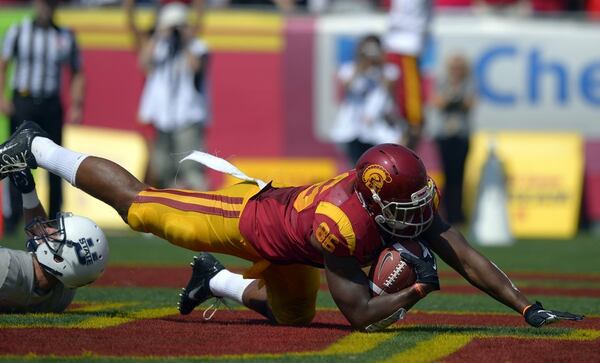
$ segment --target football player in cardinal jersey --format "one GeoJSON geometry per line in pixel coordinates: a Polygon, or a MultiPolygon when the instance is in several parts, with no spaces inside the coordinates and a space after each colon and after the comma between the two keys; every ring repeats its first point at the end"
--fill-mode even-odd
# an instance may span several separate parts
{"type": "Polygon", "coordinates": [[[279,188],[268,185],[262,189],[255,183],[246,181],[220,190],[207,192],[172,189],[156,189],[142,183],[117,164],[105,159],[81,154],[56,145],[33,123],[25,122],[8,141],[0,146],[0,172],[39,166],[62,177],[80,189],[112,206],[133,230],[152,233],[176,245],[202,252],[194,262],[192,277],[181,295],[180,313],[187,314],[210,297],[225,297],[239,302],[279,324],[296,325],[309,324],[314,317],[317,293],[320,284],[318,268],[324,268],[333,299],[353,327],[370,331],[383,328],[405,315],[405,311],[430,292],[440,288],[433,254],[421,258],[403,253],[403,257],[413,265],[417,278],[415,284],[397,293],[375,297],[371,296],[367,277],[361,268],[374,259],[383,246],[398,238],[419,238],[427,241],[431,249],[478,288],[525,316],[528,323],[538,326],[559,319],[582,319],[576,315],[545,310],[538,304],[532,304],[493,263],[470,247],[461,234],[449,226],[440,218],[435,209],[436,189],[418,156],[405,147],[387,144],[372,147],[358,161],[356,168],[324,182],[307,186],[279,188]],[[207,251],[225,253],[252,261],[253,265],[242,275],[229,272],[207,251]]]}

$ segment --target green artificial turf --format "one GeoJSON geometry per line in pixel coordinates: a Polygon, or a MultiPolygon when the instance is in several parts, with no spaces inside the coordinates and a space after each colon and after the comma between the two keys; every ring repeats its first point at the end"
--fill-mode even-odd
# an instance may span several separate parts
{"type": "MultiPolygon", "coordinates": [[[[519,241],[511,247],[475,247],[493,260],[508,273],[541,272],[550,277],[542,280],[523,278],[514,279],[519,286],[530,287],[599,289],[600,285],[594,276],[600,276],[600,265],[597,260],[600,255],[600,244],[592,234],[582,234],[570,241],[549,241],[535,240],[519,241]],[[564,274],[571,276],[593,276],[591,280],[572,280],[561,278],[564,274]]],[[[90,318],[109,317],[113,318],[128,317],[131,313],[154,308],[172,308],[174,314],[179,290],[174,288],[114,287],[92,286],[79,289],[72,310],[62,314],[0,315],[0,325],[27,326],[39,324],[46,326],[59,325],[75,325],[90,318]],[[98,309],[81,310],[95,305],[98,309]]],[[[248,356],[242,361],[257,362],[274,361],[297,362],[331,362],[343,360],[358,361],[377,361],[409,349],[422,341],[443,334],[481,334],[487,336],[519,335],[529,337],[549,337],[565,334],[572,330],[557,325],[540,329],[527,328],[524,323],[522,327],[474,327],[436,325],[393,328],[389,330],[390,339],[373,350],[358,354],[288,356],[284,357],[248,356]]],[[[109,232],[111,254],[109,266],[187,266],[195,253],[172,245],[162,240],[128,231],[109,232]]],[[[482,293],[464,294],[433,293],[413,307],[413,312],[490,313],[513,314],[511,310],[482,293]]],[[[580,313],[593,317],[600,317],[600,298],[565,296],[533,296],[529,299],[539,299],[548,307],[580,313]]],[[[175,362],[198,361],[195,357],[147,357],[141,358],[84,356],[73,358],[61,358],[27,356],[27,360],[50,362],[57,361],[116,362],[150,361],[175,362]]],[[[317,306],[323,309],[337,309],[329,293],[324,290],[318,293],[317,306]]],[[[446,274],[441,277],[441,287],[467,285],[459,276],[446,274]]],[[[19,233],[15,236],[4,238],[2,243],[4,247],[21,248],[25,236],[19,233]]],[[[248,262],[233,257],[218,255],[225,265],[232,268],[248,266],[248,262]]],[[[210,359],[225,362],[240,362],[240,358],[215,357],[210,359]]],[[[0,361],[15,361],[25,357],[8,356],[0,357],[0,361]]],[[[201,360],[206,360],[201,351],[197,353],[201,360]]],[[[441,263],[441,269],[446,272],[449,268],[441,263]]],[[[240,309],[234,304],[230,304],[231,308],[240,309]]]]}
{"type": "MultiPolygon", "coordinates": [[[[600,274],[600,237],[587,233],[583,233],[571,240],[521,240],[508,247],[485,247],[473,245],[478,250],[493,261],[505,271],[517,271],[555,273],[569,273],[600,274]]],[[[158,238],[128,231],[108,231],[110,246],[110,265],[176,266],[187,265],[191,260],[195,252],[178,247],[158,238]]],[[[19,232],[12,236],[6,236],[0,244],[5,247],[20,249],[24,247],[25,236],[23,232],[19,232]]],[[[219,257],[227,267],[248,266],[247,262],[235,257],[219,255],[219,257]]],[[[450,269],[440,260],[440,269],[444,271],[450,269]]]]}

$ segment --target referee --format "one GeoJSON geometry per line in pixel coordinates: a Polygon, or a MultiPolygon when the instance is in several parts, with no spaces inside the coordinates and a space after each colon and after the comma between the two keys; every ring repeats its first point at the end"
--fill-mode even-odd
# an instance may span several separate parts
{"type": "MultiPolygon", "coordinates": [[[[30,120],[39,124],[57,144],[61,144],[62,140],[63,108],[61,102],[61,75],[63,66],[68,66],[71,72],[71,100],[68,118],[69,122],[79,123],[81,121],[85,82],[82,70],[82,61],[74,34],[71,30],[57,26],[54,21],[54,16],[59,0],[33,0],[34,17],[25,19],[12,25],[6,33],[0,57],[0,93],[4,90],[7,82],[7,70],[10,62],[14,62],[14,73],[11,84],[12,92],[12,102],[0,95],[0,111],[10,118],[12,132],[25,120],[30,120]]],[[[10,192],[10,209],[5,202],[6,233],[12,233],[20,220],[22,212],[20,193],[11,187],[10,192]]],[[[60,211],[62,202],[62,188],[60,178],[50,173],[49,178],[50,195],[49,208],[50,216],[54,216],[60,211]]]]}

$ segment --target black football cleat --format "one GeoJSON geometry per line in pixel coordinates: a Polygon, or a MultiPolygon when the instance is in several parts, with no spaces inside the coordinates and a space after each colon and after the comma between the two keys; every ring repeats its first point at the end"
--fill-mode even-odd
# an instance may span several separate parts
{"type": "Polygon", "coordinates": [[[198,305],[215,296],[211,292],[209,284],[210,280],[219,272],[226,268],[211,254],[203,252],[196,256],[191,264],[192,268],[192,275],[186,287],[182,291],[178,305],[178,309],[181,315],[186,315],[192,312],[198,305]]]}
{"type": "Polygon", "coordinates": [[[21,171],[27,168],[33,169],[37,168],[37,163],[34,156],[31,151],[31,144],[34,138],[38,136],[43,137],[49,137],[36,123],[29,121],[24,121],[11,136],[7,141],[0,145],[0,180],[7,176],[11,172],[21,171]]]}

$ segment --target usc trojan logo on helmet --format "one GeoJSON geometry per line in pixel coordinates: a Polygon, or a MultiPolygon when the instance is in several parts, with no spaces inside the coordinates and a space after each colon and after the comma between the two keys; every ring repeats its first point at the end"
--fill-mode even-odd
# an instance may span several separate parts
{"type": "Polygon", "coordinates": [[[367,167],[364,171],[362,175],[362,180],[369,190],[373,191],[377,193],[382,189],[385,183],[391,183],[392,179],[389,173],[385,168],[380,165],[376,164],[372,164],[367,167]]]}

